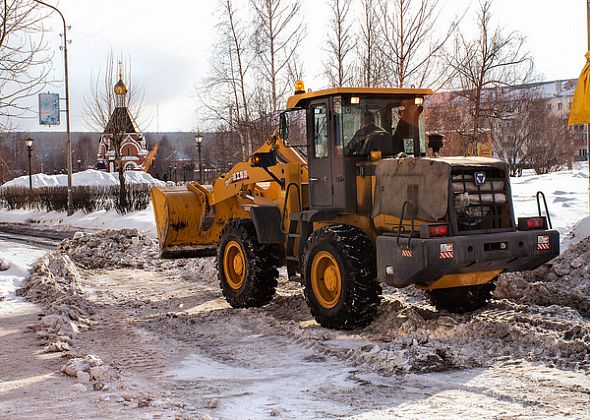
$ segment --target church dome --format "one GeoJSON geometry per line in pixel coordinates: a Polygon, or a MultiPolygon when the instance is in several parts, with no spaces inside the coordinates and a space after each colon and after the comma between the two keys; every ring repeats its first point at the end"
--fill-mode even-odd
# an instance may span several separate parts
{"type": "Polygon", "coordinates": [[[125,83],[123,82],[122,77],[121,75],[119,80],[114,87],[114,90],[115,94],[120,95],[124,95],[128,93],[128,89],[125,83]]]}

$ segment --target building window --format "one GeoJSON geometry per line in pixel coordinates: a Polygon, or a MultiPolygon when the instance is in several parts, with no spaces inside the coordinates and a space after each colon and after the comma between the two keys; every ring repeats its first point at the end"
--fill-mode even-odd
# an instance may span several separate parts
{"type": "Polygon", "coordinates": [[[558,110],[562,110],[562,103],[561,102],[557,104],[557,108],[558,110]]]}
{"type": "Polygon", "coordinates": [[[547,106],[547,110],[552,110],[552,105],[550,102],[547,106]]]}

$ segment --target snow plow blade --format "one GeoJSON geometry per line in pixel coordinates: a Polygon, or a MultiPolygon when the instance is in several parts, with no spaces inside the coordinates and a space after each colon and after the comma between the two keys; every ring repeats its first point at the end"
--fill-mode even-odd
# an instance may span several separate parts
{"type": "Polygon", "coordinates": [[[207,200],[210,192],[204,187],[194,182],[186,186],[152,187],[151,196],[160,248],[160,256],[166,258],[178,258],[188,256],[209,256],[215,254],[215,242],[210,240],[207,230],[212,225],[206,221],[213,221],[207,200]]]}

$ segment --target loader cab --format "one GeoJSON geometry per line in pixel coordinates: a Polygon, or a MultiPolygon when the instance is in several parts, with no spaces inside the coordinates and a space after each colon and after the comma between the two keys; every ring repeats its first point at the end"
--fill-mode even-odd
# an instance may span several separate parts
{"type": "MultiPolygon", "coordinates": [[[[307,134],[307,155],[309,171],[310,203],[312,208],[349,212],[357,212],[356,178],[365,162],[381,158],[391,157],[403,152],[409,155],[421,156],[425,154],[425,132],[423,120],[423,98],[432,91],[421,89],[362,89],[341,88],[324,91],[303,93],[289,98],[288,106],[291,110],[302,109],[306,110],[307,134]]],[[[287,114],[281,114],[281,137],[288,136],[287,109],[287,114]]]]}

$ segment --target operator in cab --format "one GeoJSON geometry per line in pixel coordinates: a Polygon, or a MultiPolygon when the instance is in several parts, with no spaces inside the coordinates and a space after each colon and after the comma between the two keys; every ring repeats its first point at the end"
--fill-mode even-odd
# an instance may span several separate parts
{"type": "Polygon", "coordinates": [[[387,133],[385,129],[375,124],[375,114],[368,110],[363,115],[362,124],[361,128],[356,132],[351,140],[346,145],[344,151],[346,156],[361,155],[366,155],[371,151],[367,150],[372,135],[376,133],[387,133]]]}

